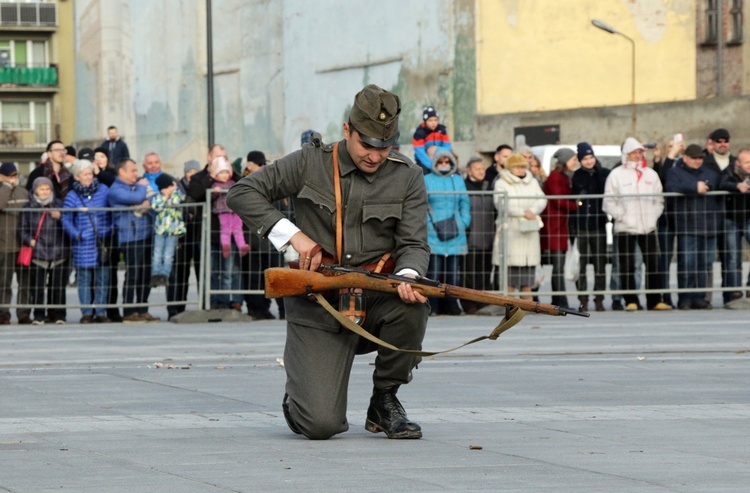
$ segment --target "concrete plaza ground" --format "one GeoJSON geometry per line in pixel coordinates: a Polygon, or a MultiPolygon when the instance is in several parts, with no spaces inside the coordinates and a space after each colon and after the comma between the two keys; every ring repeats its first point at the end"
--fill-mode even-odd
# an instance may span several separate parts
{"type": "MultiPolygon", "coordinates": [[[[326,442],[313,442],[289,432],[280,410],[285,374],[277,359],[283,355],[284,322],[125,325],[3,326],[0,330],[0,492],[79,492],[83,493],[312,491],[327,492],[379,491],[638,492],[746,492],[750,481],[750,322],[747,311],[716,309],[710,312],[632,313],[594,313],[590,319],[531,315],[496,341],[486,341],[447,355],[423,360],[412,382],[398,394],[412,418],[423,426],[423,440],[393,441],[364,431],[364,417],[371,389],[372,354],[355,359],[349,402],[350,431],[326,442]]],[[[494,318],[466,316],[430,318],[425,349],[443,349],[492,330],[494,318]]]]}

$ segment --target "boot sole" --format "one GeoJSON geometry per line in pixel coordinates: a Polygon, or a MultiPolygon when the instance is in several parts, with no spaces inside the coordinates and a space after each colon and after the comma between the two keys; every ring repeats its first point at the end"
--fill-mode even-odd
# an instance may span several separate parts
{"type": "Polygon", "coordinates": [[[368,419],[367,418],[365,428],[366,430],[372,433],[378,433],[382,432],[386,434],[389,439],[418,439],[422,438],[422,431],[407,431],[399,433],[388,433],[384,428],[368,419]]]}

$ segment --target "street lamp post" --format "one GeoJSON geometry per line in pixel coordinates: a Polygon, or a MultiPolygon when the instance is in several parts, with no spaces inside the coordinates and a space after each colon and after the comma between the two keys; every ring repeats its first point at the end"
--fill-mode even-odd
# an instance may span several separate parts
{"type": "Polygon", "coordinates": [[[604,22],[597,19],[591,21],[595,27],[611,34],[617,34],[625,38],[631,43],[632,52],[631,61],[631,124],[632,136],[636,137],[636,124],[637,120],[636,111],[636,93],[635,50],[635,43],[633,39],[604,22]]]}

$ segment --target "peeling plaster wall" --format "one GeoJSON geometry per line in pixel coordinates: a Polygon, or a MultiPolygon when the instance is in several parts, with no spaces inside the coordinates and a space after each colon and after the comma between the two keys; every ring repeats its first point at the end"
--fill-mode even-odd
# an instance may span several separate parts
{"type": "MultiPolygon", "coordinates": [[[[467,0],[385,0],[375,3],[365,0],[352,0],[344,10],[340,1],[322,0],[312,3],[300,0],[212,0],[213,30],[215,125],[216,141],[225,145],[232,157],[240,156],[255,148],[273,158],[298,148],[300,132],[310,128],[320,131],[328,141],[338,139],[354,94],[366,84],[375,83],[398,93],[402,97],[401,142],[409,145],[424,105],[436,105],[451,134],[463,139],[472,137],[475,102],[474,44],[473,40],[474,2],[467,0]]],[[[108,124],[117,124],[138,159],[149,149],[159,152],[168,169],[177,169],[185,159],[205,159],[207,143],[205,3],[192,0],[78,0],[75,5],[78,25],[87,27],[79,33],[77,140],[100,143],[108,124]],[[113,77],[106,67],[114,60],[122,60],[113,77]],[[113,22],[126,26],[118,30],[113,22]]]]}

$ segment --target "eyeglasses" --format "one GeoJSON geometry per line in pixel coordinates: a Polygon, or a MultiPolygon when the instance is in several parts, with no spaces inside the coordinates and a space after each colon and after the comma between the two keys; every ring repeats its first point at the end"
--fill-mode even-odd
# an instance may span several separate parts
{"type": "Polygon", "coordinates": [[[52,152],[66,152],[66,150],[63,146],[63,148],[53,148],[49,150],[52,152]]]}
{"type": "Polygon", "coordinates": [[[720,144],[724,144],[729,143],[729,140],[723,139],[719,139],[715,141],[715,143],[720,144]]]}

